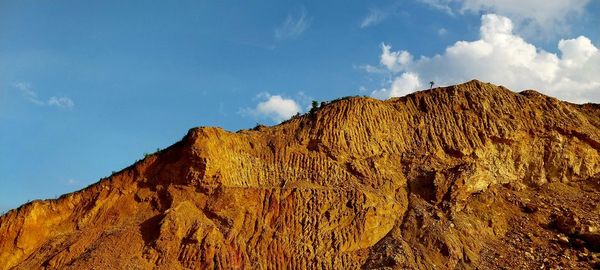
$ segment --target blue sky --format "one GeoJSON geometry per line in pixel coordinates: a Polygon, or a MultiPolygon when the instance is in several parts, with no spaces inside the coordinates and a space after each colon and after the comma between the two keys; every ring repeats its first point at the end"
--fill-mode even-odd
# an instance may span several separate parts
{"type": "Polygon", "coordinates": [[[453,0],[303,2],[291,1],[220,1],[216,3],[192,1],[0,1],[0,211],[5,211],[33,199],[50,198],[82,188],[131,164],[145,153],[166,147],[180,139],[189,128],[197,126],[220,126],[232,131],[253,127],[257,123],[274,124],[299,111],[305,111],[311,100],[326,100],[349,95],[369,95],[380,98],[397,96],[428,87],[428,81],[435,80],[437,85],[447,85],[475,78],[502,84],[517,90],[532,88],[574,102],[600,102],[600,32],[600,1],[579,0],[559,1],[505,1],[453,0]]]}

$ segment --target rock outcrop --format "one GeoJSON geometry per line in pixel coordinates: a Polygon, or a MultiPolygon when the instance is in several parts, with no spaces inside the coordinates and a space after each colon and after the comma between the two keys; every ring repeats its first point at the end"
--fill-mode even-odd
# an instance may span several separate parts
{"type": "Polygon", "coordinates": [[[544,267],[585,268],[600,267],[600,106],[595,104],[578,105],[563,102],[530,90],[516,93],[495,85],[472,81],[464,84],[415,93],[404,97],[382,101],[369,98],[347,98],[324,105],[315,112],[294,118],[274,127],[228,132],[218,128],[194,128],[178,143],[84,189],[53,200],[31,202],[0,217],[0,269],[236,269],[356,269],[360,268],[421,269],[493,269],[505,267],[520,269],[540,269],[544,267]]]}

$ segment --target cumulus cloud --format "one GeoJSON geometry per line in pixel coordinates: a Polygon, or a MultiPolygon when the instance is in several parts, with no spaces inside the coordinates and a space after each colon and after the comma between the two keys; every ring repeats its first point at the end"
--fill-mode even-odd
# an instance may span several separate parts
{"type": "Polygon", "coordinates": [[[267,118],[273,121],[278,123],[289,118],[298,113],[301,112],[301,106],[294,100],[289,98],[285,98],[279,95],[271,95],[268,93],[263,93],[258,95],[262,101],[257,104],[255,108],[248,108],[241,110],[242,114],[246,114],[261,118],[267,118]]]}
{"type": "Polygon", "coordinates": [[[567,21],[582,14],[586,6],[591,0],[564,0],[558,1],[536,0],[520,1],[522,0],[497,0],[493,1],[485,0],[420,0],[420,1],[433,7],[444,11],[453,15],[453,10],[463,13],[468,12],[476,13],[485,12],[494,13],[509,17],[525,32],[529,34],[536,33],[547,33],[567,30],[567,21]]]}
{"type": "Polygon", "coordinates": [[[587,37],[582,36],[572,39],[561,39],[558,44],[559,54],[547,52],[529,43],[519,36],[513,33],[513,23],[509,18],[493,14],[486,14],[481,17],[480,38],[474,41],[458,41],[449,47],[442,53],[430,57],[422,56],[417,60],[407,51],[392,51],[390,45],[383,44],[379,64],[397,77],[387,87],[372,92],[373,95],[381,98],[397,96],[413,91],[424,83],[433,80],[438,85],[454,84],[474,79],[478,79],[504,85],[514,90],[534,89],[559,98],[574,102],[600,102],[600,51],[587,37]]]}
{"type": "Polygon", "coordinates": [[[284,21],[275,29],[274,34],[275,40],[280,41],[287,39],[291,39],[299,37],[305,30],[309,28],[311,23],[311,19],[307,18],[306,10],[303,8],[297,16],[293,16],[292,14],[288,15],[284,21]]]}
{"type": "Polygon", "coordinates": [[[406,51],[402,51],[394,52],[391,51],[391,46],[381,43],[382,52],[380,62],[383,65],[388,69],[392,71],[399,71],[410,64],[412,61],[412,55],[406,51]]]}
{"type": "Polygon", "coordinates": [[[372,94],[373,97],[381,99],[386,99],[390,97],[394,97],[403,96],[417,90],[421,88],[421,83],[418,74],[410,72],[403,72],[400,76],[395,78],[392,82],[390,87],[377,90],[373,91],[372,94]]]}
{"type": "Polygon", "coordinates": [[[13,84],[13,87],[19,91],[26,100],[34,104],[42,106],[46,105],[50,106],[54,106],[62,108],[71,108],[75,106],[74,102],[70,98],[66,97],[58,97],[54,96],[50,97],[47,101],[40,99],[37,94],[33,89],[29,82],[17,82],[13,84]]]}

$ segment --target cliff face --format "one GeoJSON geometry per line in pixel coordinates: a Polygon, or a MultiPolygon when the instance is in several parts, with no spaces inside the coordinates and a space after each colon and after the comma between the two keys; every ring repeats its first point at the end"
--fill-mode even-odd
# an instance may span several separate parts
{"type": "Polygon", "coordinates": [[[261,269],[292,268],[347,269],[384,267],[433,269],[517,267],[540,269],[540,265],[591,268],[600,261],[600,107],[594,104],[574,105],[531,91],[514,93],[502,87],[472,81],[461,85],[435,89],[385,101],[363,98],[350,98],[323,106],[316,113],[295,118],[277,126],[233,133],[217,128],[194,128],[179,142],[83,190],[63,196],[57,200],[35,201],[0,216],[0,269],[80,269],[152,269],[252,268],[261,269]]]}

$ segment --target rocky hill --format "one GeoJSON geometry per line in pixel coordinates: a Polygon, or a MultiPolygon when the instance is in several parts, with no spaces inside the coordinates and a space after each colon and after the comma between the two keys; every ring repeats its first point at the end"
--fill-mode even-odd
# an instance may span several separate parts
{"type": "Polygon", "coordinates": [[[578,105],[560,101],[531,90],[517,93],[502,87],[471,80],[464,84],[414,93],[404,97],[382,101],[369,98],[347,98],[324,105],[315,112],[300,116],[273,127],[263,127],[231,133],[218,128],[194,128],[180,141],[89,187],[53,200],[31,202],[0,217],[0,269],[213,269],[356,269],[360,268],[421,269],[588,269],[600,266],[600,106],[595,104],[578,105]]]}

